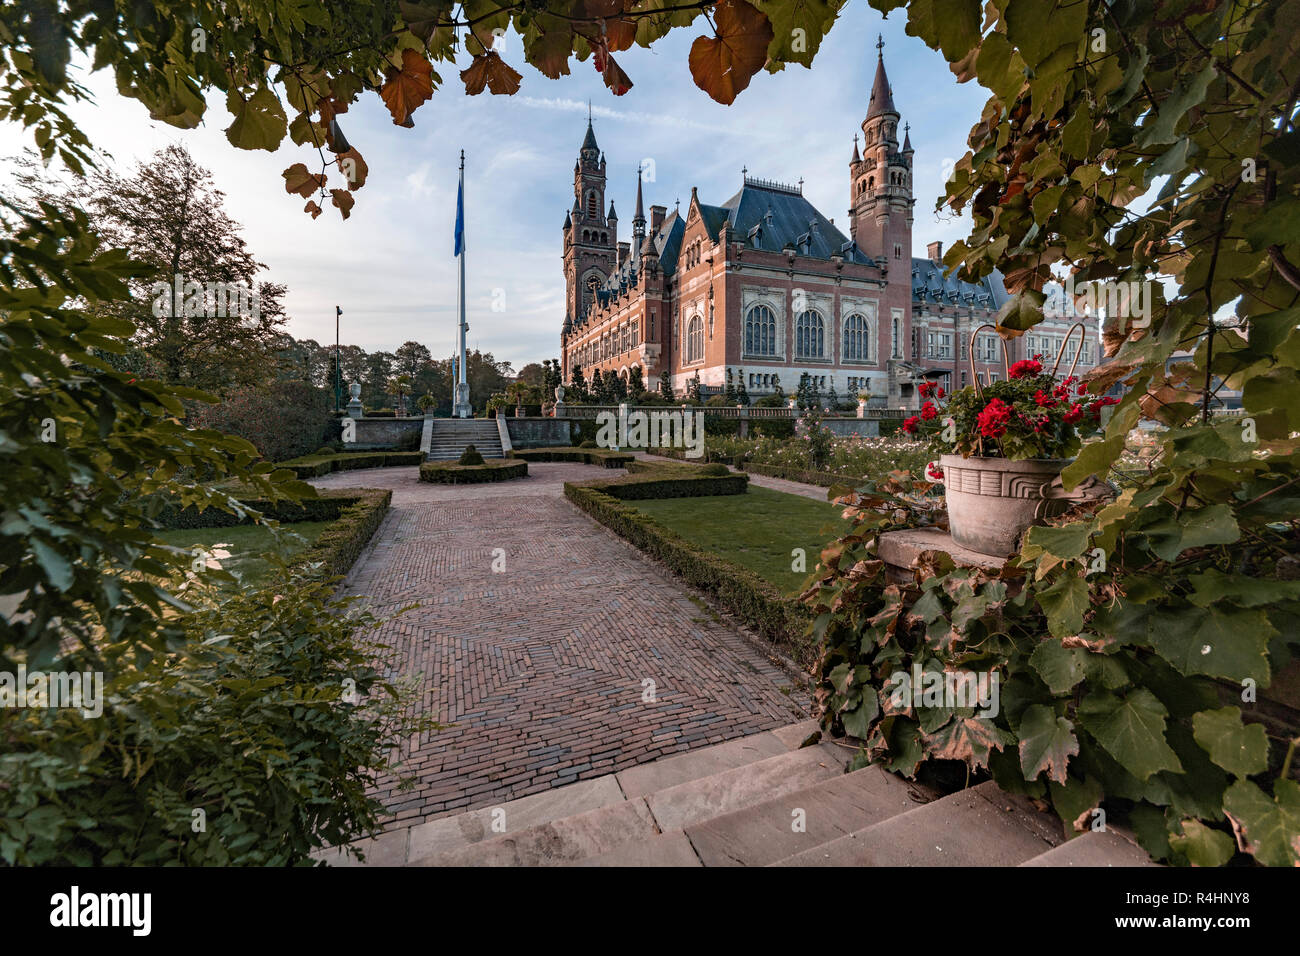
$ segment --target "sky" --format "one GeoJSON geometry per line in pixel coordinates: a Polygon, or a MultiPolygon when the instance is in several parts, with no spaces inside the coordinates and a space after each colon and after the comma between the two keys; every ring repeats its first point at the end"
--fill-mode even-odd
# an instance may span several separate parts
{"type": "MultiPolygon", "coordinates": [[[[214,177],[252,252],[267,268],[260,278],[286,284],[287,330],[296,337],[333,343],[335,306],[343,308],[341,341],[375,351],[418,340],[440,358],[455,351],[456,269],[453,242],[459,150],[466,153],[467,345],[519,367],[558,355],[564,304],[561,226],[572,201],[573,166],[585,132],[589,100],[598,142],[607,159],[608,195],[620,214],[619,239],[630,238],[638,163],[652,170],[645,184],[645,204],[686,204],[695,185],[703,202],[720,205],[740,188],[742,173],[792,184],[803,178],[805,196],[847,232],[848,163],[866,111],[877,60],[876,37],[883,33],[885,61],[895,100],[915,147],[913,254],[922,256],[928,241],[964,238],[970,222],[934,211],[944,177],[966,150],[965,139],[987,97],[975,83],[958,84],[941,56],[905,33],[903,11],[886,20],[860,0],[850,0],[809,69],[794,64],[773,75],[762,70],[730,108],[717,104],[693,84],[688,65],[690,44],[708,31],[705,20],[672,32],[649,49],[636,47],[615,56],[635,86],[621,98],[608,91],[591,62],[570,61],[571,75],[552,81],[526,64],[518,36],[506,35],[502,55],[524,78],[515,96],[466,95],[456,65],[434,64],[444,83],[413,115],[414,129],[397,127],[376,93],[365,93],[341,119],[346,137],[364,156],[370,172],[347,222],[331,204],[316,220],[302,212],[303,198],[285,192],[281,172],[296,161],[318,170],[317,153],[286,140],[276,152],[237,150],[224,137],[231,118],[219,93],[211,97],[203,126],[184,131],[150,120],[143,104],[117,95],[110,72],[80,73],[96,102],[74,108],[71,114],[112,165],[125,171],[171,142],[182,143],[214,177]]],[[[15,124],[0,123],[0,166],[32,144],[15,124]]]]}

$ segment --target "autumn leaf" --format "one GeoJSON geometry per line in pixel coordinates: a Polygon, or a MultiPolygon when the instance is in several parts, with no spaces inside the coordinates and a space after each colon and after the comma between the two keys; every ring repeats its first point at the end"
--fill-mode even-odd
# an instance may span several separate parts
{"type": "Polygon", "coordinates": [[[333,204],[341,210],[342,216],[345,220],[350,217],[350,213],[355,201],[350,192],[342,189],[332,189],[330,192],[333,204]]]}
{"type": "Polygon", "coordinates": [[[744,0],[722,0],[715,8],[716,37],[698,37],[693,44],[689,56],[689,66],[696,84],[719,103],[729,106],[766,62],[768,48],[773,38],[773,29],[767,17],[744,0]]]}
{"type": "Polygon", "coordinates": [[[624,95],[633,86],[633,82],[617,63],[609,52],[603,40],[591,42],[594,52],[593,63],[597,71],[601,73],[607,87],[617,96],[624,95]]]}
{"type": "Polygon", "coordinates": [[[1022,768],[1026,780],[1036,780],[1043,771],[1047,772],[1048,779],[1064,785],[1067,781],[1067,767],[1070,756],[1079,755],[1079,746],[1070,721],[1057,715],[1049,706],[1034,705],[1026,709],[1021,719],[1019,753],[1022,768]]]}
{"type": "Polygon", "coordinates": [[[339,170],[344,174],[348,182],[348,190],[353,191],[364,186],[368,173],[368,167],[361,155],[355,148],[350,148],[337,156],[339,170]]]}
{"type": "Polygon", "coordinates": [[[407,48],[402,50],[402,66],[401,70],[391,67],[386,69],[385,82],[380,91],[380,95],[397,125],[409,128],[414,125],[411,116],[418,107],[432,97],[432,66],[426,58],[413,49],[407,48]]]}
{"type": "Polygon", "coordinates": [[[327,178],[323,175],[310,173],[304,163],[297,163],[282,172],[287,193],[295,193],[305,198],[309,198],[318,190],[324,187],[327,178]]]}
{"type": "Polygon", "coordinates": [[[551,80],[570,73],[568,62],[572,50],[573,34],[562,24],[548,30],[531,43],[525,53],[526,61],[551,80]]]}
{"type": "Polygon", "coordinates": [[[314,200],[307,203],[304,208],[304,212],[309,212],[314,220],[316,218],[321,214],[322,209],[314,200]]]}
{"type": "Polygon", "coordinates": [[[495,51],[488,51],[486,54],[474,57],[471,66],[460,73],[468,95],[479,95],[486,87],[493,95],[512,95],[520,89],[521,74],[505,63],[495,51]]]}

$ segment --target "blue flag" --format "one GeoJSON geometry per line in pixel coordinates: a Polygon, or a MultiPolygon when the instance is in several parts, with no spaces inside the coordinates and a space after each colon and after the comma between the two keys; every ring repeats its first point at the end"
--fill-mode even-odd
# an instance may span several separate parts
{"type": "Polygon", "coordinates": [[[455,228],[454,249],[454,255],[459,257],[465,248],[464,227],[463,182],[462,180],[458,187],[458,192],[457,211],[455,228]]]}

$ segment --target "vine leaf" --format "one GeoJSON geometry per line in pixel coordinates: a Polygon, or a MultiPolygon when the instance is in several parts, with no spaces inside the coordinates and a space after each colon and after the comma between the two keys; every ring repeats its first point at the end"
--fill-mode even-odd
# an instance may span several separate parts
{"type": "Polygon", "coordinates": [[[1145,688],[1136,688],[1124,699],[1105,693],[1091,695],[1083,700],[1078,711],[1080,721],[1102,747],[1126,769],[1142,782],[1161,769],[1182,772],[1182,764],[1164,736],[1167,710],[1155,695],[1145,688]]]}
{"type": "Polygon", "coordinates": [[[1240,708],[1231,706],[1216,710],[1201,711],[1194,715],[1192,723],[1195,741],[1210,755],[1213,762],[1239,778],[1267,770],[1268,741],[1266,731],[1261,723],[1243,724],[1240,708]]]}
{"type": "Polygon", "coordinates": [[[313,200],[311,200],[304,206],[304,212],[310,213],[313,219],[318,218],[322,211],[321,207],[313,200]]]}
{"type": "Polygon", "coordinates": [[[411,115],[418,107],[432,97],[432,67],[427,58],[415,50],[406,47],[402,52],[402,66],[400,70],[390,66],[385,70],[385,81],[380,91],[380,95],[397,125],[409,128],[414,126],[411,115]]]}
{"type": "Polygon", "coordinates": [[[773,28],[767,17],[744,0],[721,0],[715,8],[716,37],[698,37],[693,43],[689,57],[689,67],[696,84],[716,101],[729,106],[766,62],[768,48],[773,39],[773,28]]]}
{"type": "Polygon", "coordinates": [[[368,166],[359,152],[353,147],[338,155],[337,160],[339,168],[343,173],[348,182],[348,190],[354,191],[364,186],[368,173],[368,166]]]}
{"type": "Polygon", "coordinates": [[[1275,794],[1272,798],[1251,781],[1237,780],[1225,794],[1224,809],[1243,835],[1245,849],[1267,866],[1296,866],[1300,861],[1300,787],[1294,780],[1280,779],[1274,785],[1275,794]]]}
{"type": "Polygon", "coordinates": [[[593,42],[593,48],[595,52],[593,59],[594,67],[600,72],[607,87],[617,96],[622,96],[633,86],[633,82],[617,63],[609,52],[603,41],[593,42]]]}
{"type": "Polygon", "coordinates": [[[1002,750],[1009,737],[988,718],[956,716],[934,732],[923,735],[931,757],[941,759],[962,760],[973,770],[987,766],[991,750],[1002,750]]]}
{"type": "Polygon", "coordinates": [[[246,101],[235,88],[231,88],[227,98],[227,107],[235,118],[226,132],[228,140],[235,146],[242,149],[263,149],[274,152],[287,132],[287,116],[279,99],[269,87],[260,87],[246,101]]]}
{"type": "Polygon", "coordinates": [[[356,199],[349,191],[341,189],[332,189],[330,192],[333,204],[341,210],[342,218],[346,220],[350,217],[350,213],[356,199]]]}
{"type": "Polygon", "coordinates": [[[501,59],[497,52],[490,50],[485,54],[473,57],[471,65],[460,73],[468,95],[479,95],[486,87],[493,95],[512,95],[520,89],[521,75],[501,59]]]}
{"type": "Polygon", "coordinates": [[[1067,768],[1070,756],[1079,755],[1079,746],[1071,722],[1065,718],[1057,716],[1052,708],[1045,705],[1035,705],[1026,709],[1022,716],[1019,731],[1019,751],[1021,764],[1026,780],[1034,780],[1046,770],[1048,779],[1064,785],[1067,781],[1067,768]]]}
{"type": "Polygon", "coordinates": [[[296,194],[309,199],[326,184],[326,177],[322,174],[311,173],[303,163],[296,163],[283,171],[282,175],[285,180],[285,188],[287,193],[296,194]]]}
{"type": "Polygon", "coordinates": [[[1169,840],[1171,848],[1186,857],[1192,866],[1203,866],[1216,867],[1225,865],[1231,858],[1236,850],[1232,837],[1222,831],[1207,826],[1197,820],[1188,819],[1181,822],[1182,834],[1172,834],[1169,840]]]}

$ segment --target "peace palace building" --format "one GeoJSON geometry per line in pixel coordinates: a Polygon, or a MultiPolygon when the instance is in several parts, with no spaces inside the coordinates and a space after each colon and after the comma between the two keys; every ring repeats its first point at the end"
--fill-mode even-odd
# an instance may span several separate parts
{"type": "MultiPolygon", "coordinates": [[[[916,384],[930,379],[949,390],[969,384],[967,343],[974,328],[991,321],[1008,296],[997,271],[975,285],[943,276],[940,243],[929,243],[927,258],[912,257],[913,151],[907,131],[900,149],[897,138],[899,120],[881,56],[878,61],[859,152],[856,136],[849,168],[850,201],[848,237],[804,198],[801,186],[788,186],[744,176],[741,190],[720,206],[703,204],[693,187],[688,208],[668,215],[666,206],[650,205],[648,223],[643,211],[640,173],[630,242],[620,241],[613,202],[605,213],[606,165],[590,122],[574,170],[574,202],[562,229],[567,298],[561,341],[565,381],[579,365],[588,381],[596,368],[624,374],[641,364],[647,388],[653,388],[665,368],[679,397],[698,373],[705,394],[719,392],[729,371],[755,398],[780,386],[791,395],[806,372],[825,396],[832,386],[843,399],[869,391],[874,405],[917,407],[916,384]]],[[[1049,368],[1072,322],[1050,319],[1008,345],[1011,362],[1042,352],[1049,368]]],[[[975,372],[984,383],[1004,375],[1002,346],[988,330],[975,340],[975,372]]],[[[1095,323],[1089,323],[1078,364],[1081,372],[1101,359],[1095,323]]],[[[1061,366],[1063,375],[1080,340],[1074,333],[1061,366]]]]}

